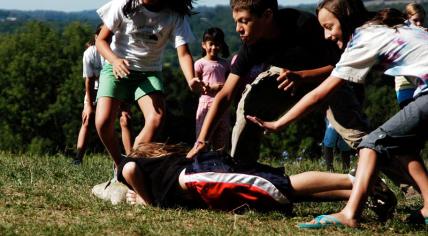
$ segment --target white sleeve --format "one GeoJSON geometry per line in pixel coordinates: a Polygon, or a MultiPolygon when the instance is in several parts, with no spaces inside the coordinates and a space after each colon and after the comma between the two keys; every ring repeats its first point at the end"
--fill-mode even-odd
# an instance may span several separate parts
{"type": "Polygon", "coordinates": [[[84,52],[83,57],[83,76],[84,78],[91,77],[95,76],[95,68],[93,68],[93,61],[91,57],[90,48],[89,48],[84,52]]]}
{"type": "Polygon", "coordinates": [[[119,27],[122,22],[124,15],[122,9],[125,4],[126,4],[126,0],[111,0],[113,1],[107,3],[97,10],[97,13],[100,17],[105,25],[111,32],[115,32],[119,27]]]}
{"type": "Polygon", "coordinates": [[[376,29],[367,31],[364,29],[358,29],[349,42],[347,47],[341,56],[340,61],[336,65],[335,69],[332,71],[331,75],[342,79],[357,83],[364,83],[366,77],[368,73],[371,69],[378,61],[381,49],[383,44],[381,38],[382,38],[376,30],[376,29]]]}
{"type": "Polygon", "coordinates": [[[182,45],[187,44],[188,44],[194,40],[195,38],[192,31],[189,23],[188,16],[181,17],[179,16],[178,15],[175,27],[172,34],[172,39],[176,48],[182,45]]]}

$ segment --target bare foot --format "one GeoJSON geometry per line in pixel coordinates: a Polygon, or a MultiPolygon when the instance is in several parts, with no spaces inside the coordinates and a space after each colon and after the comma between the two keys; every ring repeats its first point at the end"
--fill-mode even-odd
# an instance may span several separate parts
{"type": "Polygon", "coordinates": [[[335,217],[339,222],[346,226],[351,227],[353,228],[358,227],[358,221],[355,219],[346,217],[346,215],[344,213],[340,212],[339,213],[331,214],[331,216],[335,217]]]}
{"type": "Polygon", "coordinates": [[[358,222],[354,219],[349,219],[341,212],[333,214],[324,216],[319,216],[307,223],[301,224],[300,223],[299,227],[304,228],[323,228],[323,224],[325,226],[331,225],[342,226],[352,227],[353,228],[358,226],[358,222]],[[314,227],[310,226],[312,225],[316,227],[314,227]]]}
{"type": "Polygon", "coordinates": [[[425,218],[428,217],[428,207],[425,207],[420,210],[421,215],[425,218]]]}
{"type": "Polygon", "coordinates": [[[144,206],[148,204],[136,193],[132,190],[129,189],[126,194],[126,202],[132,205],[142,205],[144,206]]]}

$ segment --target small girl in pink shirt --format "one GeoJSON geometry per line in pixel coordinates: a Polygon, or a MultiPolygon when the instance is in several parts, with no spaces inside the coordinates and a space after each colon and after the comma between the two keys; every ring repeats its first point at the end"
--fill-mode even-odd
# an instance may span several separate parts
{"type": "MultiPolygon", "coordinates": [[[[223,86],[230,70],[230,64],[224,59],[218,56],[219,52],[225,58],[229,56],[229,49],[224,40],[224,34],[221,29],[214,27],[206,30],[203,35],[202,42],[202,58],[196,61],[194,66],[196,75],[198,77],[204,82],[202,93],[199,99],[199,103],[196,115],[196,137],[198,137],[206,115],[214,100],[214,98],[217,93],[223,86]]],[[[229,142],[230,118],[229,113],[226,113],[222,118],[211,138],[212,144],[212,148],[215,150],[225,148],[229,142]]]]}

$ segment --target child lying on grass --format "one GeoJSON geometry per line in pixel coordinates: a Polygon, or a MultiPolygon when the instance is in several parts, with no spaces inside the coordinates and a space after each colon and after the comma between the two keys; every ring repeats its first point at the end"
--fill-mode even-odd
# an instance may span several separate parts
{"type": "Polygon", "coordinates": [[[261,164],[244,165],[238,165],[227,154],[220,152],[207,152],[198,154],[194,159],[186,159],[187,149],[178,145],[170,145],[159,143],[147,143],[140,146],[119,164],[118,179],[131,189],[127,195],[127,200],[132,204],[153,205],[164,207],[177,207],[206,208],[225,210],[231,210],[246,204],[257,210],[280,210],[287,209],[294,202],[315,200],[316,201],[347,200],[353,185],[350,176],[343,174],[316,172],[307,172],[289,176],[285,175],[283,168],[275,168],[261,164]]]}

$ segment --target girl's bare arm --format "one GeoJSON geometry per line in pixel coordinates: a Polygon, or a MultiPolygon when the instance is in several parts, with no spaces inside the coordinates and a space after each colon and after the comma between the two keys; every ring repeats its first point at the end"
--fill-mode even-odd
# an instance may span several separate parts
{"type": "Polygon", "coordinates": [[[276,121],[267,122],[260,119],[254,116],[247,116],[247,119],[257,124],[261,127],[266,129],[266,130],[274,132],[279,130],[290,124],[301,117],[317,104],[322,101],[337,88],[344,83],[344,80],[336,77],[331,76],[328,78],[316,88],[303,97],[298,103],[294,106],[284,115],[276,121]]]}
{"type": "Polygon", "coordinates": [[[109,44],[110,44],[113,34],[104,24],[96,40],[96,46],[98,51],[113,67],[113,72],[116,78],[119,78],[126,77],[130,72],[128,68],[129,67],[129,63],[127,60],[117,57],[111,49],[109,44]]]}

